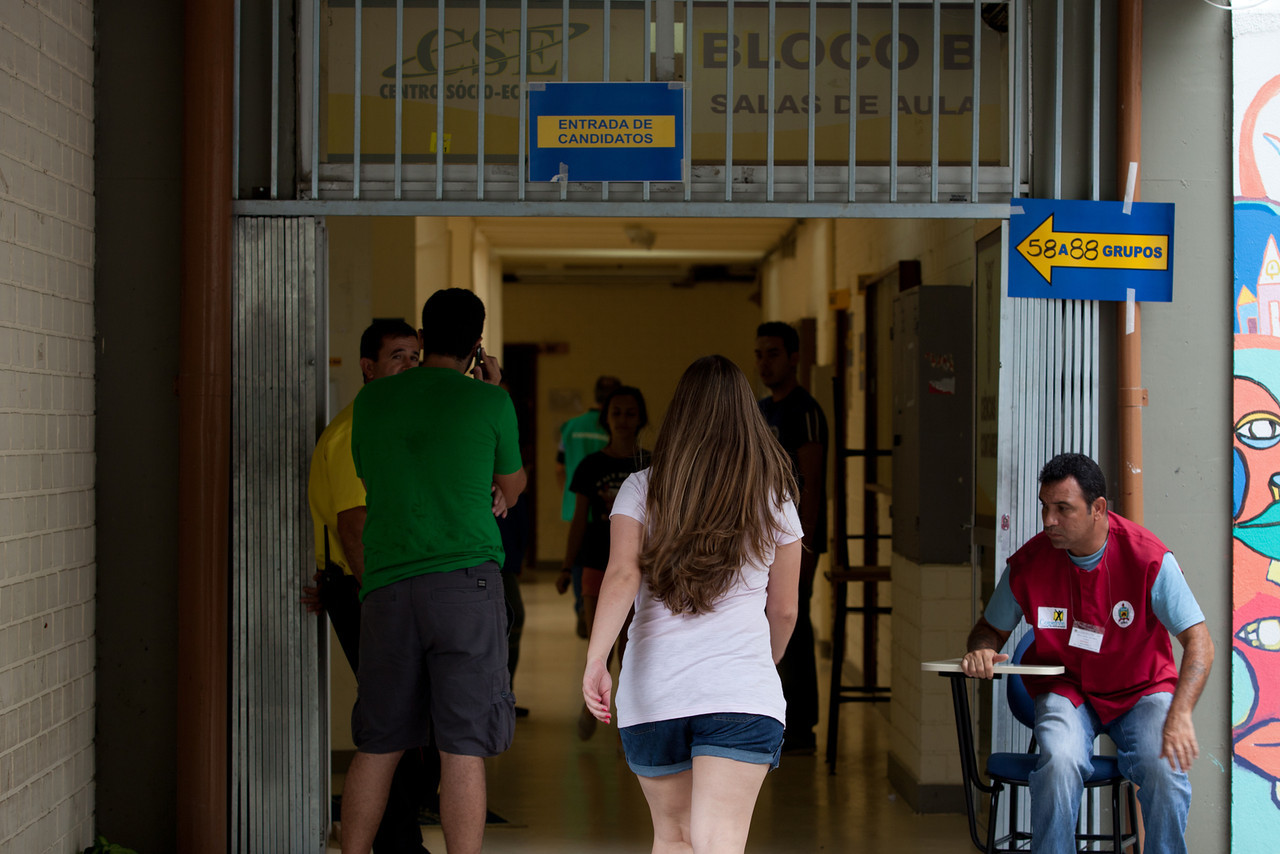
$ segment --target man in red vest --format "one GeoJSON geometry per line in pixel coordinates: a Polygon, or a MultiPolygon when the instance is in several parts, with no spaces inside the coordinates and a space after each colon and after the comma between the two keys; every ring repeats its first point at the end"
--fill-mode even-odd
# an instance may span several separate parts
{"type": "Polygon", "coordinates": [[[1205,685],[1215,651],[1201,612],[1172,553],[1150,531],[1107,510],[1104,476],[1095,461],[1080,454],[1060,454],[1044,466],[1039,477],[1043,530],[1012,556],[985,612],[970,634],[962,668],[969,677],[992,678],[994,665],[1009,659],[998,651],[1024,616],[1035,634],[1023,663],[1062,664],[1066,670],[1061,676],[1023,678],[1035,702],[1035,734],[1041,757],[1030,777],[1032,835],[1037,853],[1074,852],[1078,811],[1096,734],[1107,733],[1116,744],[1120,771],[1137,784],[1146,824],[1146,852],[1186,852],[1184,835],[1192,790],[1186,772],[1199,753],[1191,713],[1205,685]],[[1175,667],[1169,634],[1176,635],[1183,648],[1181,668],[1175,667]]]}

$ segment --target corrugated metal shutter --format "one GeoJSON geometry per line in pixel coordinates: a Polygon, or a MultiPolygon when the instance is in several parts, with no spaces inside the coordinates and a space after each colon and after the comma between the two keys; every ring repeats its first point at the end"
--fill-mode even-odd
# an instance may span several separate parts
{"type": "Polygon", "coordinates": [[[329,741],[326,680],[328,634],[321,619],[306,613],[298,598],[314,572],[312,529],[306,493],[310,454],[324,418],[325,328],[323,307],[325,238],[321,219],[249,217],[235,220],[233,363],[231,745],[231,850],[235,852],[323,852],[328,828],[329,741]]]}
{"type": "MultiPolygon", "coordinates": [[[[1059,452],[1078,452],[1097,458],[1099,429],[1098,415],[1099,379],[1098,343],[1100,312],[1098,302],[1002,298],[1002,317],[997,508],[999,513],[996,549],[997,580],[1004,573],[1006,559],[1040,529],[1037,476],[1042,465],[1059,452]]],[[[998,679],[993,688],[992,751],[1026,751],[1031,732],[1013,719],[1006,702],[1004,682],[998,679]]],[[[1009,643],[1014,646],[1025,631],[1025,625],[1017,627],[1009,643]]],[[[1028,826],[1030,814],[1023,814],[1023,827],[1028,826]]]]}

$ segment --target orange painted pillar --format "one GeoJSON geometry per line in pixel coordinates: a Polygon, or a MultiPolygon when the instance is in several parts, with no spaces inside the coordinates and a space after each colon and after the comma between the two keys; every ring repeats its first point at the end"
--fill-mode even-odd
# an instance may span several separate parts
{"type": "MultiPolygon", "coordinates": [[[[1146,404],[1147,392],[1142,386],[1141,355],[1141,305],[1134,303],[1133,332],[1127,332],[1127,306],[1122,303],[1117,306],[1117,358],[1119,465],[1118,497],[1122,514],[1139,524],[1143,523],[1143,470],[1142,409],[1146,404]]],[[[1142,0],[1121,0],[1118,11],[1118,69],[1117,176],[1120,198],[1124,197],[1130,163],[1141,163],[1142,34],[1142,0]]],[[[1133,200],[1138,201],[1140,194],[1135,184],[1133,200]]]]}
{"type": "Polygon", "coordinates": [[[228,851],[228,642],[231,312],[231,160],[233,33],[234,10],[231,0],[185,0],[182,283],[180,303],[178,609],[177,807],[178,851],[185,854],[228,851]]]}

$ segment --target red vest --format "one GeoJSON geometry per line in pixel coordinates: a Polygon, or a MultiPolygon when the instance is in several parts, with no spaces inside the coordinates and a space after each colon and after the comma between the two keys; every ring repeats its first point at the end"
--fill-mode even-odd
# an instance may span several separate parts
{"type": "Polygon", "coordinates": [[[1036,637],[1024,656],[1024,663],[1063,664],[1067,672],[1053,677],[1023,677],[1032,697],[1048,692],[1058,693],[1079,706],[1086,697],[1103,723],[1108,723],[1130,709],[1143,695],[1174,691],[1178,677],[1168,632],[1151,608],[1150,593],[1168,548],[1145,528],[1109,512],[1109,532],[1102,559],[1094,570],[1087,571],[1074,566],[1065,549],[1054,548],[1043,532],[1034,537],[1008,560],[1011,589],[1036,637]],[[1099,653],[1068,645],[1076,621],[1104,628],[1099,653]]]}

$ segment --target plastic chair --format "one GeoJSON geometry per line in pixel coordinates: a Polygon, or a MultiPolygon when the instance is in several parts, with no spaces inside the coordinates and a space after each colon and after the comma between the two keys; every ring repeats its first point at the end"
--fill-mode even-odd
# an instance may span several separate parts
{"type": "MultiPolygon", "coordinates": [[[[975,846],[988,854],[1003,854],[1031,850],[1031,833],[1018,827],[1018,796],[1020,788],[1028,786],[1029,776],[1038,762],[1037,746],[1033,735],[1027,753],[992,753],[987,762],[986,771],[992,782],[989,786],[977,786],[990,794],[987,841],[984,847],[973,832],[975,846]],[[1000,796],[1005,788],[1009,789],[1007,833],[997,840],[996,827],[1000,796]]],[[[1092,758],[1092,771],[1084,782],[1085,790],[1109,787],[1111,798],[1111,832],[1104,833],[1077,832],[1077,847],[1082,844],[1110,842],[1111,848],[1093,849],[1119,854],[1131,846],[1135,854],[1140,854],[1141,848],[1135,828],[1136,806],[1134,785],[1120,773],[1117,757],[1094,754],[1092,758]],[[1128,810],[1130,831],[1123,832],[1121,818],[1122,791],[1128,810]]],[[[1013,674],[1007,676],[1007,695],[1009,707],[1015,718],[1030,729],[1034,729],[1034,702],[1019,675],[1013,674]]],[[[1011,656],[1012,663],[1019,663],[1033,639],[1033,631],[1028,630],[1011,656]]]]}

